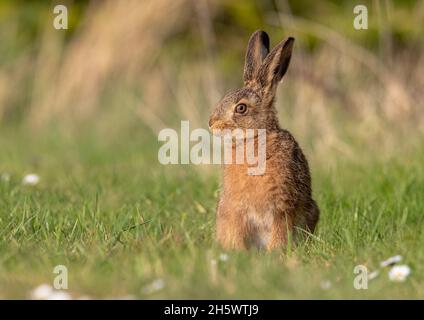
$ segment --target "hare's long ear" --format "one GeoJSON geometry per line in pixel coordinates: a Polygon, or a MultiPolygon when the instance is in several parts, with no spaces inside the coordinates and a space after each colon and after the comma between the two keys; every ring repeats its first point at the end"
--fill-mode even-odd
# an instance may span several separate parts
{"type": "Polygon", "coordinates": [[[246,53],[245,60],[243,80],[245,85],[247,85],[252,81],[256,80],[258,73],[264,60],[269,52],[269,38],[266,32],[259,30],[253,33],[249,40],[246,53]]]}
{"type": "Polygon", "coordinates": [[[276,46],[269,54],[265,59],[259,71],[258,77],[258,81],[265,90],[269,92],[273,92],[285,74],[288,68],[290,61],[294,42],[294,38],[290,37],[284,41],[283,41],[276,46]]]}

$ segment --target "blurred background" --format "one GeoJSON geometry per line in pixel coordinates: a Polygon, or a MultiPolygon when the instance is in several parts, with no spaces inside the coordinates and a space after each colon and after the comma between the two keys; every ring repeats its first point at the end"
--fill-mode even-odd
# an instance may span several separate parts
{"type": "MultiPolygon", "coordinates": [[[[399,147],[411,146],[420,141],[424,130],[424,68],[423,41],[424,1],[361,1],[368,9],[368,30],[355,30],[353,26],[355,1],[304,1],[273,0],[268,1],[224,0],[127,0],[123,1],[60,1],[68,7],[69,30],[55,30],[53,25],[55,1],[0,1],[0,122],[4,134],[16,135],[19,130],[34,137],[52,132],[72,138],[86,132],[94,133],[98,143],[114,141],[124,144],[127,138],[156,142],[157,133],[164,127],[179,128],[180,120],[191,120],[191,128],[207,126],[208,114],[224,93],[241,85],[244,52],[250,33],[260,28],[270,33],[271,47],[289,35],[296,37],[294,55],[285,82],[279,89],[277,106],[283,127],[292,131],[313,157],[328,159],[329,150],[342,157],[354,157],[358,150],[375,153],[376,147],[384,154],[399,152],[399,147]]],[[[152,158],[157,152],[152,149],[152,158]]]]}

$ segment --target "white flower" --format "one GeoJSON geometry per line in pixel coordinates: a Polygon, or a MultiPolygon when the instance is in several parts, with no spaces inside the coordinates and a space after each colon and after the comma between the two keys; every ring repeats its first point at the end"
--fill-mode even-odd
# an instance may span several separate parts
{"type": "Polygon", "coordinates": [[[402,256],[398,255],[391,257],[390,258],[386,260],[381,262],[380,265],[382,268],[390,265],[394,265],[396,263],[401,261],[402,260],[402,256]]]}
{"type": "Polygon", "coordinates": [[[45,300],[52,294],[54,290],[51,286],[46,284],[42,284],[37,287],[30,292],[30,299],[37,300],[45,300]]]}
{"type": "Polygon", "coordinates": [[[228,261],[229,257],[228,254],[220,254],[219,259],[224,262],[228,261]]]}
{"type": "Polygon", "coordinates": [[[35,185],[39,183],[40,179],[40,177],[36,174],[27,174],[23,179],[22,183],[25,185],[35,185]]]}
{"type": "Polygon", "coordinates": [[[35,300],[70,300],[71,296],[67,293],[63,291],[58,291],[52,288],[50,285],[46,284],[42,284],[37,287],[31,291],[29,295],[30,299],[35,300]]]}
{"type": "Polygon", "coordinates": [[[71,300],[71,296],[67,293],[63,291],[53,291],[47,298],[46,300],[71,300]]]}
{"type": "Polygon", "coordinates": [[[165,284],[164,280],[162,279],[156,279],[151,285],[154,290],[160,290],[164,288],[165,284]]]}
{"type": "Polygon", "coordinates": [[[368,274],[368,279],[371,280],[377,278],[380,272],[378,271],[380,270],[375,270],[377,271],[374,271],[368,274]]]}
{"type": "Polygon", "coordinates": [[[165,286],[165,281],[162,279],[156,279],[151,283],[143,288],[143,293],[148,294],[150,294],[160,290],[164,288],[165,286]]]}
{"type": "Polygon", "coordinates": [[[393,266],[389,272],[389,279],[392,281],[399,282],[404,282],[411,272],[409,266],[405,265],[400,265],[398,266],[393,266]]]}

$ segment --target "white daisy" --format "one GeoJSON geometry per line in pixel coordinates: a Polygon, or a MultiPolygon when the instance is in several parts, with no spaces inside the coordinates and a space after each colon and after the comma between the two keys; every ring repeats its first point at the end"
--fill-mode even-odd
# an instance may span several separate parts
{"type": "Polygon", "coordinates": [[[159,290],[163,289],[165,285],[165,281],[162,279],[156,279],[151,285],[154,290],[159,290]]]}
{"type": "Polygon", "coordinates": [[[375,270],[377,271],[374,271],[368,274],[368,279],[371,280],[372,280],[378,277],[380,272],[378,271],[380,270],[375,270]]]}
{"type": "Polygon", "coordinates": [[[224,262],[228,261],[229,257],[228,254],[222,253],[224,254],[220,254],[219,259],[224,262]]]}
{"type": "Polygon", "coordinates": [[[43,284],[38,286],[31,291],[29,295],[29,298],[33,300],[70,300],[71,296],[67,293],[63,291],[55,290],[54,288],[47,284],[43,284]]]}
{"type": "Polygon", "coordinates": [[[380,265],[382,268],[387,266],[394,265],[396,263],[401,261],[402,260],[402,256],[398,255],[391,257],[386,260],[381,262],[380,265]]]}
{"type": "Polygon", "coordinates": [[[30,299],[35,300],[45,300],[52,294],[54,290],[50,285],[46,284],[42,284],[32,290],[29,295],[30,299]]]}
{"type": "Polygon", "coordinates": [[[40,179],[40,177],[36,174],[28,174],[23,178],[22,183],[25,185],[37,185],[39,183],[40,179]]]}
{"type": "Polygon", "coordinates": [[[163,289],[165,286],[165,281],[162,279],[157,279],[153,281],[153,282],[146,286],[142,289],[143,293],[147,294],[151,294],[158,291],[163,289]]]}
{"type": "Polygon", "coordinates": [[[47,298],[46,300],[71,300],[71,296],[67,293],[63,291],[53,291],[47,298]]]}
{"type": "Polygon", "coordinates": [[[408,276],[410,275],[411,271],[411,269],[406,265],[399,265],[397,266],[393,266],[389,272],[389,279],[392,281],[397,282],[401,282],[405,281],[408,276]]]}

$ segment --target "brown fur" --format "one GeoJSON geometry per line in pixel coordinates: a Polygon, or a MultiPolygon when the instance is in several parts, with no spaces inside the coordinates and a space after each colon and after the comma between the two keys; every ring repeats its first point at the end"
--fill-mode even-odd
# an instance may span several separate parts
{"type": "Polygon", "coordinates": [[[269,250],[286,244],[290,233],[296,236],[300,229],[313,233],[319,217],[319,208],[312,198],[310,173],[306,158],[292,135],[287,131],[280,128],[274,105],[276,87],[286,72],[289,65],[294,39],[290,38],[280,43],[269,53],[269,37],[264,31],[256,31],[250,38],[247,50],[244,71],[244,87],[226,95],[217,106],[211,116],[209,122],[211,129],[266,129],[266,170],[264,175],[252,176],[247,175],[248,164],[224,164],[223,183],[217,210],[216,225],[216,237],[223,247],[229,249],[244,249],[253,246],[269,250]],[[235,106],[240,103],[248,105],[248,110],[244,115],[234,112],[235,106]]]}

